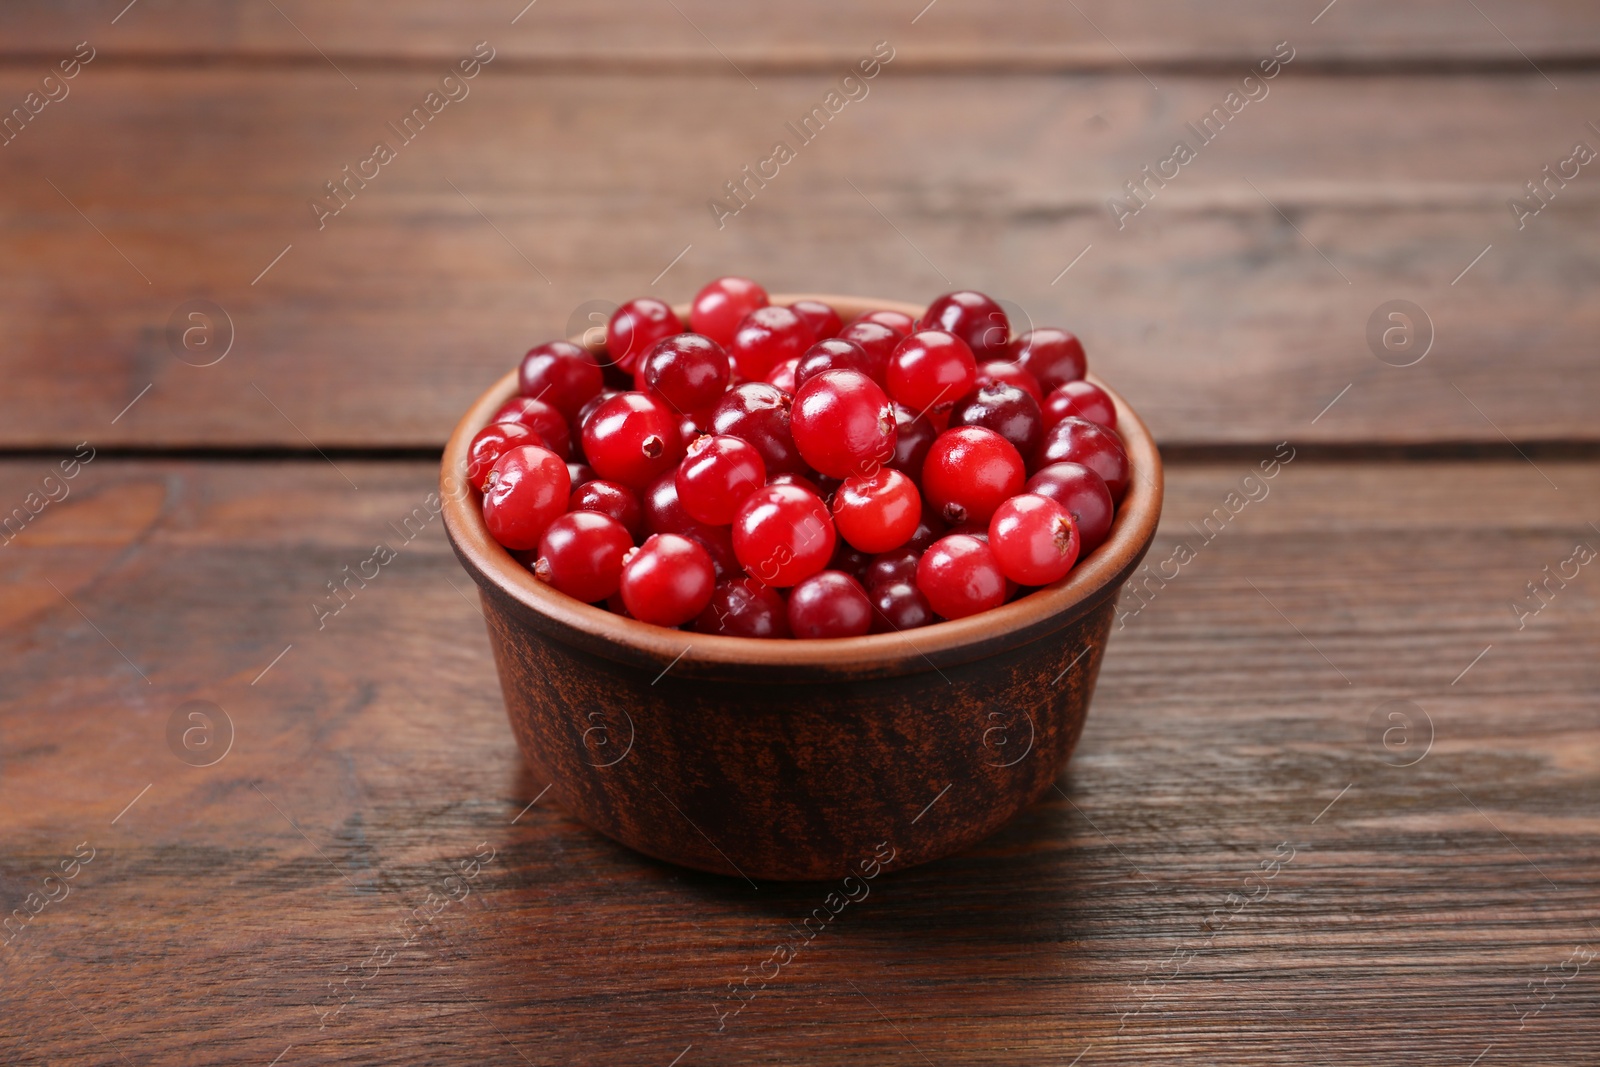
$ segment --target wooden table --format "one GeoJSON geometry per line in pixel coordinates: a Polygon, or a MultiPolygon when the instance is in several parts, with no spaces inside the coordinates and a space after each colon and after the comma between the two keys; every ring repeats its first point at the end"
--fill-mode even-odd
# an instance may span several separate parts
{"type": "Polygon", "coordinates": [[[1600,176],[1572,148],[1600,144],[1600,11],[1577,0],[1452,5],[1135,1],[739,5],[694,1],[315,3],[14,2],[0,16],[0,105],[26,108],[0,149],[0,324],[0,516],[23,514],[0,540],[0,903],[0,1063],[750,1064],[1591,1063],[1600,1060],[1600,656],[1600,419],[1600,176]],[[738,1012],[731,992],[827,893],[821,885],[744,884],[643,860],[567,818],[513,749],[473,591],[433,522],[321,629],[311,605],[422,502],[456,413],[531,342],[563,334],[602,302],[650,292],[682,300],[706,277],[737,271],[772,285],[919,300],[960,284],[994,291],[1035,322],[1069,324],[1162,440],[1170,488],[1153,568],[1187,541],[1195,556],[1126,597],[1083,742],[1054,794],[969,854],[882,879],[738,1012]],[[895,57],[720,228],[709,206],[882,40],[895,57]],[[382,138],[400,146],[332,215],[307,206],[382,138]],[[1294,454],[1265,494],[1231,505],[1245,475],[1280,449],[1294,454]],[[409,143],[389,131],[432,91],[457,93],[409,143]],[[494,56],[470,81],[443,78],[481,42],[494,56]],[[1293,51],[1271,80],[1240,82],[1262,60],[1293,51]],[[1153,183],[1181,137],[1195,156],[1153,183]]]}

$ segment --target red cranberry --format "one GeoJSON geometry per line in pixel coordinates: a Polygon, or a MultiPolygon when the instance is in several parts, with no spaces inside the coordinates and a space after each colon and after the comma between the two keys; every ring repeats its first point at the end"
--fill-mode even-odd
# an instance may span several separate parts
{"type": "Polygon", "coordinates": [[[826,499],[829,494],[823,492],[818,483],[803,475],[791,473],[784,473],[770,477],[767,484],[772,485],[786,484],[794,485],[813,493],[822,498],[826,499]]]}
{"type": "Polygon", "coordinates": [[[583,429],[592,413],[603,403],[612,397],[621,394],[616,390],[603,390],[583,404],[572,421],[571,426],[576,432],[576,438],[573,443],[581,448],[581,442],[583,429]]]}
{"type": "Polygon", "coordinates": [[[813,300],[801,300],[789,305],[791,309],[811,327],[814,337],[818,340],[832,338],[838,334],[843,325],[841,318],[832,307],[822,302],[813,300]]]}
{"type": "Polygon", "coordinates": [[[819,497],[794,485],[772,485],[756,491],[743,502],[733,523],[733,538],[736,555],[745,570],[758,580],[777,587],[788,587],[823,569],[832,555],[836,539],[836,533],[826,507],[819,497]]]}
{"type": "Polygon", "coordinates": [[[507,450],[494,465],[488,477],[483,503],[484,519],[491,536],[506,549],[525,550],[537,548],[548,525],[565,511],[570,492],[570,479],[564,462],[549,449],[535,445],[520,445],[507,450]]]}
{"type": "Polygon", "coordinates": [[[507,401],[491,419],[491,423],[512,422],[524,424],[537,433],[551,450],[565,458],[569,454],[570,434],[565,417],[553,405],[531,397],[518,396],[507,401]]]}
{"type": "Polygon", "coordinates": [[[1013,358],[1034,377],[1043,390],[1052,390],[1068,381],[1083,379],[1086,372],[1086,358],[1082,344],[1075,335],[1063,330],[1046,327],[1030,331],[1017,338],[1012,347],[1013,358]]]}
{"type": "Polygon", "coordinates": [[[644,388],[664,399],[679,413],[709,409],[721,398],[728,385],[731,371],[729,358],[721,345],[699,334],[685,333],[673,335],[657,342],[640,361],[636,377],[644,388]]]}
{"type": "Polygon", "coordinates": [[[740,503],[751,493],[765,484],[766,478],[764,465],[757,450],[743,439],[727,435],[708,435],[700,438],[691,445],[675,476],[679,499],[686,511],[699,522],[714,526],[730,525],[740,503]]]}
{"type": "Polygon", "coordinates": [[[935,441],[923,469],[922,490],[929,504],[947,521],[953,524],[968,522],[986,524],[997,507],[1005,500],[1021,491],[1027,476],[1019,452],[1005,439],[990,429],[968,426],[949,429],[935,441]]]}
{"type": "Polygon", "coordinates": [[[678,420],[678,431],[680,446],[685,450],[698,438],[712,432],[711,423],[711,409],[682,413],[678,420]]]}
{"type": "Polygon", "coordinates": [[[900,404],[894,404],[896,427],[895,455],[889,464],[909,475],[915,481],[919,481],[926,457],[939,432],[928,418],[918,416],[916,412],[900,404]]]}
{"type": "Polygon", "coordinates": [[[561,592],[587,603],[602,601],[618,592],[625,553],[633,548],[633,539],[623,525],[608,515],[593,511],[582,510],[560,515],[550,523],[541,541],[538,560],[534,566],[535,575],[561,592]]]}
{"type": "Polygon", "coordinates": [[[959,534],[946,536],[933,544],[923,555],[919,563],[916,583],[935,613],[946,619],[956,619],[997,607],[1005,602],[1007,591],[1006,580],[989,544],[974,537],[959,534]]]}
{"type": "Polygon", "coordinates": [[[621,573],[620,594],[628,611],[636,620],[674,628],[698,616],[710,602],[715,583],[715,574],[711,558],[701,546],[693,540],[673,534],[654,534],[628,556],[621,573]]]}
{"type": "Polygon", "coordinates": [[[901,580],[877,585],[868,594],[874,610],[872,633],[897,632],[932,624],[935,620],[935,615],[927,599],[911,580],[901,580]]]}
{"type": "Polygon", "coordinates": [[[799,360],[794,369],[794,381],[797,387],[804,385],[808,379],[823,371],[837,369],[853,370],[872,378],[873,362],[859,345],[851,341],[838,338],[831,338],[814,343],[799,360]]]}
{"type": "Polygon", "coordinates": [[[959,337],[967,343],[976,359],[986,361],[1003,358],[1009,353],[1010,325],[1004,310],[990,296],[974,291],[957,291],[936,298],[928,307],[919,323],[920,328],[942,330],[959,337]]]}
{"type": "Polygon", "coordinates": [[[1052,427],[1066,417],[1079,417],[1114,430],[1117,422],[1114,403],[1106,392],[1092,383],[1082,380],[1068,381],[1053,390],[1046,400],[1043,410],[1046,428],[1052,427]]]}
{"type": "Polygon", "coordinates": [[[881,586],[901,582],[914,583],[918,564],[923,550],[904,546],[875,556],[862,573],[861,579],[868,590],[874,590],[881,586]]]}
{"type": "Polygon", "coordinates": [[[741,321],[752,311],[768,305],[769,299],[765,290],[755,282],[742,277],[728,276],[713,281],[700,290],[691,305],[690,329],[711,339],[726,347],[730,345],[741,321]]]}
{"type": "Polygon", "coordinates": [[[797,389],[796,374],[799,358],[792,357],[776,365],[768,374],[765,380],[791,396],[797,389]]]}
{"type": "Polygon", "coordinates": [[[1126,490],[1129,478],[1129,462],[1124,446],[1115,431],[1081,418],[1067,417],[1049,430],[1035,458],[1035,468],[1059,462],[1073,462],[1088,467],[1103,478],[1114,502],[1120,502],[1126,490]]]}
{"type": "Polygon", "coordinates": [[[972,352],[966,342],[947,332],[935,330],[920,330],[905,338],[896,349],[889,362],[886,378],[888,392],[897,402],[921,414],[933,411],[946,411],[971,390],[976,380],[977,368],[972,352]]]}
{"type": "Polygon", "coordinates": [[[1098,474],[1081,464],[1062,462],[1043,467],[1030,478],[1025,488],[1025,492],[1049,497],[1061,503],[1072,516],[1080,537],[1082,554],[1087,555],[1105,540],[1114,518],[1114,503],[1104,481],[1098,474]]]}
{"type": "Polygon", "coordinates": [[[993,382],[1001,382],[1021,388],[1042,406],[1045,398],[1040,386],[1030,373],[1019,364],[1008,360],[995,360],[979,365],[978,386],[993,382]]]}
{"type": "Polygon", "coordinates": [[[908,476],[898,470],[884,469],[871,476],[854,476],[845,480],[833,500],[833,515],[840,537],[859,550],[870,553],[882,553],[904,545],[916,530],[921,518],[921,498],[916,486],[908,476]]]}
{"type": "Polygon", "coordinates": [[[715,586],[710,603],[695,621],[694,628],[698,632],[731,636],[770,639],[790,637],[786,603],[777,591],[749,577],[720,582],[715,586]]]}
{"type": "Polygon", "coordinates": [[[598,474],[587,463],[568,461],[566,465],[569,473],[570,483],[574,490],[583,485],[598,478],[598,474]]]}
{"type": "Polygon", "coordinates": [[[877,310],[864,313],[851,323],[871,323],[885,326],[897,335],[897,339],[903,339],[916,329],[916,323],[912,316],[897,311],[887,310],[877,310]]]}
{"type": "Polygon", "coordinates": [[[747,382],[736,386],[726,394],[713,411],[713,428],[716,433],[741,437],[756,447],[761,454],[769,476],[784,473],[806,473],[807,467],[796,448],[791,433],[790,414],[791,396],[765,382],[747,382]]]}
{"type": "Polygon", "coordinates": [[[673,468],[682,454],[676,418],[658,401],[642,393],[631,392],[617,395],[602,403],[589,417],[583,428],[583,448],[587,460],[602,477],[639,490],[663,472],[673,468]]]}
{"type": "Polygon", "coordinates": [[[841,535],[836,542],[835,550],[826,569],[844,572],[860,580],[873,559],[872,555],[854,548],[841,535]]]}
{"type": "Polygon", "coordinates": [[[741,575],[742,569],[734,552],[731,528],[724,526],[713,526],[698,522],[684,509],[677,493],[675,472],[667,472],[646,489],[641,500],[644,517],[644,530],[649,533],[675,533],[696,541],[711,555],[719,580],[741,575]]]}
{"type": "Polygon", "coordinates": [[[851,370],[830,370],[819,373],[802,384],[791,406],[791,433],[801,456],[809,465],[824,475],[841,478],[860,473],[872,473],[894,456],[895,418],[887,396],[867,375],[851,370]]]}
{"type": "Polygon", "coordinates": [[[643,511],[637,495],[627,487],[612,481],[597,479],[582,484],[573,489],[568,502],[568,512],[591,511],[610,516],[624,527],[632,539],[637,540],[643,531],[643,511]]]}
{"type": "Polygon", "coordinates": [[[837,339],[850,341],[860,346],[869,361],[868,375],[881,385],[885,384],[889,360],[905,335],[877,322],[859,320],[847,326],[837,335],[837,339]]]}
{"type": "Polygon", "coordinates": [[[814,340],[809,324],[788,307],[770,305],[753,310],[740,324],[728,349],[739,378],[746,381],[762,381],[775,365],[789,358],[801,356],[814,340]]]}
{"type": "Polygon", "coordinates": [[[468,483],[480,491],[485,491],[485,480],[499,458],[508,450],[519,445],[532,444],[547,447],[543,438],[536,432],[524,424],[511,422],[497,423],[486,426],[473,437],[468,447],[467,475],[468,483]]]}
{"type": "Polygon", "coordinates": [[[1009,441],[1024,457],[1033,455],[1042,439],[1045,427],[1039,406],[1032,396],[1017,386],[998,382],[992,382],[967,395],[951,410],[951,427],[963,425],[979,426],[993,430],[1009,441]]]}
{"type": "Polygon", "coordinates": [[[660,340],[683,331],[683,325],[668,304],[654,298],[645,297],[628,301],[614,312],[607,326],[607,350],[612,360],[621,368],[631,372],[642,357],[660,340]]]}
{"type": "Polygon", "coordinates": [[[522,359],[519,369],[519,393],[540,399],[557,408],[565,418],[571,419],[583,404],[601,390],[603,383],[601,367],[596,358],[584,348],[572,342],[557,340],[531,348],[522,359]]]}
{"type": "Polygon", "coordinates": [[[921,553],[948,532],[947,524],[927,510],[925,500],[923,514],[915,531],[904,547],[921,553]]]}
{"type": "Polygon", "coordinates": [[[1044,586],[1064,578],[1078,559],[1080,548],[1079,533],[1067,509],[1055,500],[1041,495],[1022,493],[1004,502],[991,517],[989,528],[989,543],[1004,575],[1010,580],[1024,586],[1044,586]]]}
{"type": "Polygon", "coordinates": [[[838,638],[866,635],[871,627],[873,610],[865,591],[854,577],[836,570],[824,570],[797,583],[789,595],[787,611],[790,628],[794,636],[801,639],[838,638]]]}

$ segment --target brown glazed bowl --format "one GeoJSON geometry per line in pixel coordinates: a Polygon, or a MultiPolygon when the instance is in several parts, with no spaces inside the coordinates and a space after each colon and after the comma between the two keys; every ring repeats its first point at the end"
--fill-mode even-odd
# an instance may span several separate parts
{"type": "MultiPolygon", "coordinates": [[[[1116,595],[1152,543],[1163,497],[1159,454],[1145,426],[1119,396],[1111,392],[1134,473],[1107,540],[1064,580],[991,611],[902,633],[829,640],[755,640],[681,631],[644,624],[571,599],[538,581],[488,536],[476,493],[464,489],[468,442],[518,386],[514,371],[482,395],[456,427],[442,458],[445,527],[457,556],[478,585],[510,722],[531,770],[567,810],[591,827],[643,853],[689,867],[749,879],[810,880],[837,878],[891,854],[890,868],[922,863],[957,852],[990,834],[1050,788],[1066,763],[1082,729],[1114,614],[1116,595]]],[[[889,301],[799,293],[773,296],[773,303],[822,299],[846,318],[881,307],[919,316],[921,307],[889,301]]]]}

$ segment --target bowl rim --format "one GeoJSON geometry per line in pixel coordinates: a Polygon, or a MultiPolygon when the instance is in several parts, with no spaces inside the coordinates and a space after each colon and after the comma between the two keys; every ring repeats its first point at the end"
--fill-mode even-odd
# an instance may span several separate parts
{"type": "MultiPolygon", "coordinates": [[[[518,389],[518,371],[514,368],[478,397],[456,424],[441,460],[440,499],[446,532],[461,562],[485,592],[526,608],[522,614],[541,631],[613,660],[647,666],[686,662],[681,674],[715,673],[719,667],[769,669],[794,680],[828,680],[810,675],[894,675],[932,670],[980,658],[999,647],[1018,645],[1071,623],[1113,595],[1140,561],[1154,537],[1163,498],[1163,476],[1159,452],[1147,427],[1121,396],[1094,375],[1086,376],[1111,396],[1130,463],[1131,481],[1105,541],[1063,580],[992,610],[911,630],[847,638],[769,640],[697,633],[643,623],[571,598],[539,581],[488,534],[477,495],[465,482],[467,450],[472,438],[518,389]]],[[[905,302],[829,294],[771,294],[773,305],[816,299],[834,308],[846,322],[869,310],[893,310],[918,318],[925,308],[905,302]]],[[[673,306],[680,319],[688,322],[688,302],[673,306]]],[[[592,351],[600,347],[579,336],[570,339],[592,351]]]]}

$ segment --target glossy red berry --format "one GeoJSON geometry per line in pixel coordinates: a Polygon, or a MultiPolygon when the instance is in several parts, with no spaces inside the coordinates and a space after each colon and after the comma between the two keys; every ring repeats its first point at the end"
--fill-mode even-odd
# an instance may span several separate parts
{"type": "Polygon", "coordinates": [[[904,338],[891,356],[886,375],[887,390],[895,401],[921,414],[933,411],[946,411],[973,388],[977,374],[977,366],[970,348],[964,341],[947,332],[936,330],[920,330],[904,338]]]}
{"type": "Polygon", "coordinates": [[[905,582],[914,583],[918,564],[923,550],[906,545],[873,557],[861,576],[862,583],[871,591],[883,585],[905,582]]]}
{"type": "Polygon", "coordinates": [[[790,358],[776,365],[767,375],[765,381],[792,396],[797,387],[796,380],[796,371],[799,362],[799,358],[790,358]]]}
{"type": "Polygon", "coordinates": [[[871,378],[874,367],[873,362],[859,345],[851,341],[835,337],[819,341],[811,346],[799,360],[794,369],[794,380],[796,387],[803,386],[808,379],[826,370],[844,369],[857,371],[871,378]]]}
{"type": "Polygon", "coordinates": [[[749,313],[769,303],[768,294],[760,285],[749,279],[733,276],[728,276],[714,280],[701,289],[691,305],[689,329],[708,337],[726,347],[732,342],[739,325],[749,313]]]}
{"type": "Polygon", "coordinates": [[[548,526],[565,511],[570,494],[570,478],[564,462],[552,450],[536,445],[520,445],[507,450],[495,464],[487,478],[483,506],[484,523],[497,543],[510,550],[528,550],[537,548],[548,526]]]}
{"type": "Polygon", "coordinates": [[[968,426],[951,428],[936,440],[923,467],[922,491],[929,505],[946,521],[952,524],[971,522],[985,524],[1003,501],[1021,491],[1027,477],[1021,455],[1006,439],[989,429],[968,426]]]}
{"type": "Polygon", "coordinates": [[[1046,496],[1062,504],[1072,516],[1080,537],[1080,554],[1087,555],[1105,540],[1114,519],[1114,503],[1104,481],[1098,474],[1081,464],[1062,462],[1048,465],[1040,469],[1030,478],[1025,487],[1025,492],[1046,496]]]}
{"type": "Polygon", "coordinates": [[[621,574],[620,593],[627,610],[635,619],[661,626],[676,627],[698,616],[710,602],[715,584],[715,573],[711,558],[701,546],[693,540],[674,534],[654,534],[628,555],[621,574]]]}
{"type": "Polygon", "coordinates": [[[824,568],[832,556],[836,540],[835,530],[825,504],[818,496],[794,485],[770,485],[746,497],[733,523],[734,550],[740,563],[751,576],[767,584],[781,588],[791,586],[824,568]]]}
{"type": "Polygon", "coordinates": [[[535,575],[561,592],[587,603],[603,601],[618,592],[624,557],[633,546],[633,539],[623,525],[608,515],[596,511],[580,510],[558,516],[547,528],[539,546],[539,557],[533,568],[535,575]]]}
{"type": "Polygon", "coordinates": [[[889,310],[876,310],[863,313],[852,324],[867,322],[885,326],[896,334],[898,339],[902,339],[915,330],[916,322],[913,317],[901,312],[889,310]]]}
{"type": "Polygon", "coordinates": [[[785,638],[790,636],[785,600],[776,590],[747,576],[717,583],[708,606],[697,617],[694,626],[697,632],[764,639],[785,638]]]}
{"type": "Polygon", "coordinates": [[[679,414],[708,409],[719,400],[729,384],[731,365],[726,352],[720,344],[699,334],[681,333],[664,338],[649,349],[638,363],[635,378],[639,388],[665,400],[679,414]]]}
{"type": "Polygon", "coordinates": [[[897,402],[893,405],[896,422],[896,434],[895,455],[889,464],[905,473],[915,481],[920,481],[922,469],[927,455],[939,432],[927,417],[918,417],[917,413],[897,402]]]}
{"type": "Polygon", "coordinates": [[[489,424],[473,437],[468,447],[467,478],[470,485],[481,492],[486,490],[485,482],[494,465],[505,452],[520,445],[531,444],[547,447],[543,438],[529,427],[520,423],[507,422],[489,424]]]}
{"type": "Polygon", "coordinates": [[[678,420],[678,434],[681,448],[686,451],[689,445],[700,437],[712,432],[711,423],[711,410],[708,409],[696,412],[680,413],[678,420]]]}
{"type": "Polygon", "coordinates": [[[676,474],[674,470],[663,475],[646,489],[641,498],[645,533],[675,533],[689,538],[700,544],[711,556],[719,581],[743,574],[733,548],[731,527],[714,526],[697,521],[685,510],[677,494],[676,474]]]}
{"type": "Polygon", "coordinates": [[[1031,374],[1044,391],[1052,390],[1068,381],[1083,379],[1087,369],[1086,358],[1082,344],[1075,335],[1063,330],[1047,327],[1033,330],[1023,334],[1012,344],[1012,355],[1015,361],[1031,374]]]}
{"type": "Polygon", "coordinates": [[[971,425],[993,430],[1005,438],[1025,457],[1033,455],[1042,439],[1045,427],[1043,417],[1038,404],[1030,394],[1016,386],[1000,382],[993,382],[980,386],[957,403],[951,412],[950,426],[971,425]]]}
{"type": "Polygon", "coordinates": [[[854,577],[837,570],[824,570],[797,583],[789,595],[787,610],[789,625],[794,637],[801,639],[839,638],[865,635],[871,628],[873,609],[865,591],[854,577]]]}
{"type": "Polygon", "coordinates": [[[903,546],[911,537],[921,520],[921,498],[916,486],[908,476],[897,470],[886,468],[870,476],[853,476],[846,479],[833,497],[832,510],[839,535],[856,549],[869,553],[882,553],[903,546]]]}
{"type": "Polygon", "coordinates": [[[1012,581],[1024,586],[1044,586],[1064,578],[1078,559],[1080,548],[1079,533],[1067,509],[1057,501],[1041,495],[1022,493],[1004,502],[994,513],[989,523],[989,543],[1003,574],[1012,581]]]}
{"type": "Polygon", "coordinates": [[[815,470],[832,477],[843,478],[862,473],[873,473],[893,458],[896,428],[893,410],[883,390],[864,374],[850,370],[823,370],[802,384],[794,399],[790,415],[791,433],[802,458],[815,470]]]}
{"type": "Polygon", "coordinates": [[[569,474],[570,483],[574,490],[583,485],[598,478],[598,474],[586,463],[570,461],[566,463],[569,474]]]}
{"type": "Polygon", "coordinates": [[[1063,419],[1048,431],[1034,462],[1035,469],[1058,462],[1069,462],[1082,464],[1102,476],[1114,502],[1120,503],[1129,482],[1129,461],[1124,446],[1115,431],[1081,418],[1069,417],[1063,419]]]}
{"type": "Polygon", "coordinates": [[[790,422],[791,396],[766,382],[746,382],[732,388],[713,409],[712,424],[714,432],[741,437],[753,445],[762,455],[769,477],[784,473],[805,473],[808,469],[793,441],[790,422]]]}
{"type": "Polygon", "coordinates": [[[658,342],[665,338],[683,332],[684,326],[668,304],[654,298],[645,297],[627,301],[614,312],[607,326],[607,351],[612,361],[624,370],[631,372],[643,356],[658,342]]]}
{"type": "Polygon", "coordinates": [[[748,495],[765,484],[766,476],[763,461],[754,447],[742,439],[728,435],[706,435],[691,444],[684,459],[677,469],[675,477],[679,500],[691,517],[705,524],[719,526],[731,524],[739,506],[748,495]]]}
{"type": "Polygon", "coordinates": [[[791,309],[809,325],[816,340],[822,340],[836,336],[842,328],[843,324],[840,316],[832,307],[822,302],[813,300],[800,300],[790,305],[791,309]]]}
{"type": "Polygon", "coordinates": [[[624,485],[603,479],[597,479],[580,484],[572,490],[568,503],[568,512],[591,511],[607,515],[621,524],[633,540],[637,540],[643,532],[643,509],[635,492],[624,485]]]}
{"type": "Polygon", "coordinates": [[[975,358],[981,362],[1003,358],[1009,353],[1010,325],[1005,312],[996,301],[984,294],[974,291],[957,291],[940,296],[931,303],[919,322],[920,328],[941,330],[955,335],[967,343],[975,358]]]}
{"type": "Polygon", "coordinates": [[[837,335],[837,339],[852,341],[861,348],[869,361],[867,374],[881,385],[885,384],[889,361],[904,335],[878,322],[860,320],[848,325],[837,335]]]}
{"type": "Polygon", "coordinates": [[[1018,363],[1008,360],[995,360],[979,365],[978,386],[993,382],[1000,382],[1018,387],[1028,393],[1038,404],[1043,405],[1045,398],[1043,391],[1032,375],[1018,363]]]}
{"type": "Polygon", "coordinates": [[[1047,398],[1043,410],[1046,428],[1052,427],[1066,417],[1079,417],[1114,430],[1117,422],[1114,403],[1106,392],[1094,384],[1084,380],[1068,381],[1053,390],[1047,398]]]}
{"type": "Polygon", "coordinates": [[[873,559],[872,555],[854,548],[841,536],[836,541],[835,550],[826,569],[844,572],[860,580],[873,559]]]}
{"type": "Polygon", "coordinates": [[[531,397],[518,396],[507,401],[496,413],[490,423],[512,422],[523,424],[536,432],[550,449],[565,458],[570,454],[570,434],[565,417],[553,405],[531,397]]]}
{"type": "Polygon", "coordinates": [[[872,587],[868,593],[874,612],[872,632],[898,632],[931,624],[937,620],[926,596],[915,586],[914,579],[889,582],[872,587]]]}
{"type": "Polygon", "coordinates": [[[567,420],[573,418],[584,403],[597,394],[603,386],[603,374],[597,358],[582,347],[569,341],[557,340],[531,348],[522,359],[519,369],[519,393],[542,400],[557,408],[567,420]]]}
{"type": "Polygon", "coordinates": [[[815,339],[808,323],[788,307],[770,305],[755,309],[741,321],[732,341],[727,347],[739,379],[745,381],[763,381],[775,365],[787,359],[801,356],[815,339]]]}
{"type": "Polygon", "coordinates": [[[673,468],[682,454],[677,419],[662,403],[642,393],[621,393],[605,401],[591,413],[583,428],[583,448],[586,459],[602,477],[636,489],[643,488],[662,473],[673,468]]]}
{"type": "Polygon", "coordinates": [[[571,426],[575,432],[574,445],[581,449],[581,442],[583,429],[592,413],[603,403],[612,397],[621,394],[618,390],[605,389],[584,403],[572,421],[571,426]]]}
{"type": "Polygon", "coordinates": [[[989,544],[974,537],[957,534],[944,537],[930,546],[919,561],[916,584],[936,614],[946,619],[956,619],[997,607],[1004,603],[1007,595],[1006,580],[989,544]]]}

